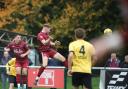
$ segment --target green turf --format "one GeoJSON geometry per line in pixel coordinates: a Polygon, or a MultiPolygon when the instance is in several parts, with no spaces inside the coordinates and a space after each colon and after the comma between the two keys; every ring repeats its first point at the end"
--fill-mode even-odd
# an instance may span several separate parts
{"type": "MultiPolygon", "coordinates": [[[[93,88],[91,89],[100,89],[98,88],[99,84],[99,77],[93,77],[92,80],[92,84],[93,88]]],[[[72,89],[71,86],[71,77],[67,77],[67,89],[72,89]]],[[[45,88],[32,88],[35,89],[47,89],[45,88]]],[[[0,89],[2,89],[1,86],[2,86],[0,81],[0,89]]],[[[6,86],[7,88],[8,89],[8,85],[6,86]]],[[[82,89],[81,87],[80,89],[82,89]]]]}

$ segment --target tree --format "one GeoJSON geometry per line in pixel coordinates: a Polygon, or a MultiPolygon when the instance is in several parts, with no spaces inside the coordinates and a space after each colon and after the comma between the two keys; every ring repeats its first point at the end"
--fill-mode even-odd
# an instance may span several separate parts
{"type": "Polygon", "coordinates": [[[63,44],[63,48],[67,48],[68,43],[73,39],[74,39],[72,35],[75,28],[80,27],[82,27],[86,29],[87,35],[87,39],[89,40],[95,37],[102,35],[105,28],[110,28],[113,30],[119,26],[121,24],[122,20],[120,14],[120,10],[118,7],[118,2],[115,0],[68,0],[3,0],[2,3],[4,3],[4,7],[0,12],[0,28],[5,29],[7,29],[11,31],[19,32],[25,34],[37,35],[37,34],[40,30],[42,28],[43,24],[48,22],[49,23],[53,26],[54,37],[61,40],[63,44]]]}

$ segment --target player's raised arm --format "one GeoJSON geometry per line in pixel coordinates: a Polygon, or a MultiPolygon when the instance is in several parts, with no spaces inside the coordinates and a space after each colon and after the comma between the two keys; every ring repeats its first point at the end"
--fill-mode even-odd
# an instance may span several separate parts
{"type": "Polygon", "coordinates": [[[24,53],[19,56],[22,57],[22,58],[26,56],[30,53],[30,49],[29,49],[24,53]]]}
{"type": "Polygon", "coordinates": [[[58,46],[61,45],[61,42],[57,40],[54,42],[52,42],[51,40],[50,45],[54,46],[58,46]]]}
{"type": "Polygon", "coordinates": [[[22,58],[26,56],[30,53],[30,49],[27,43],[25,41],[23,45],[24,45],[24,50],[25,48],[26,52],[21,54],[20,57],[22,57],[22,58]]]}
{"type": "Polygon", "coordinates": [[[49,37],[47,40],[43,39],[41,41],[42,44],[45,45],[49,44],[49,43],[51,39],[49,37]]]}

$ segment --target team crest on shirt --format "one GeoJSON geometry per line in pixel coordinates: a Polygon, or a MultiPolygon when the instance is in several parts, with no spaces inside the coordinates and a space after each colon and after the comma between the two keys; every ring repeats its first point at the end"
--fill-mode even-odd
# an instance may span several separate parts
{"type": "Polygon", "coordinates": [[[23,53],[24,52],[20,49],[14,49],[14,53],[21,54],[19,53],[23,53]]]}

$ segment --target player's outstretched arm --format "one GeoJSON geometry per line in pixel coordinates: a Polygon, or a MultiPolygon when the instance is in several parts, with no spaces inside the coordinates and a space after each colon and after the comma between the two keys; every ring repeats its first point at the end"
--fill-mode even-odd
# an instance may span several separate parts
{"type": "Polygon", "coordinates": [[[26,56],[30,53],[30,49],[28,49],[28,51],[23,54],[19,55],[22,57],[25,57],[26,56]]]}
{"type": "Polygon", "coordinates": [[[45,45],[49,44],[50,41],[50,44],[52,39],[53,41],[53,39],[50,35],[49,37],[46,41],[45,39],[41,40],[41,43],[45,45]]]}
{"type": "Polygon", "coordinates": [[[53,46],[57,46],[61,45],[61,42],[57,40],[54,42],[51,41],[50,44],[53,46]]]}

